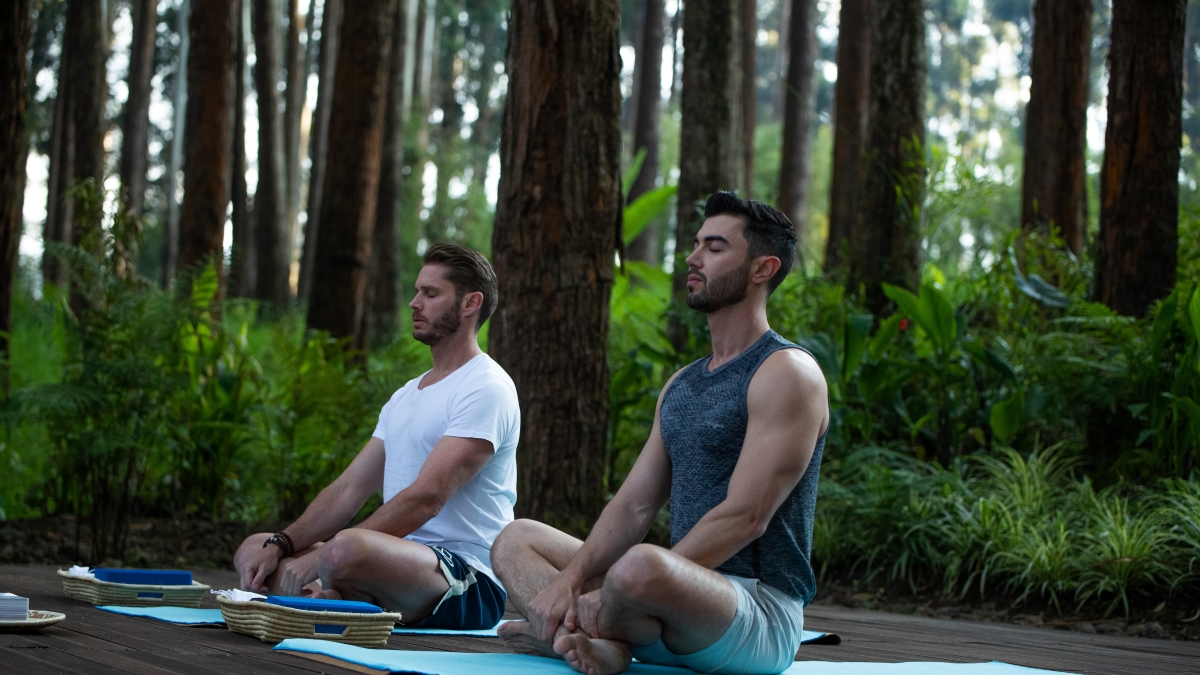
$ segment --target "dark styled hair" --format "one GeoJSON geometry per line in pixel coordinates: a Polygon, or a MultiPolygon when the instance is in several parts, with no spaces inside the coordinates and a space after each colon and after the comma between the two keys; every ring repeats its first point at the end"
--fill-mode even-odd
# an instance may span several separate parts
{"type": "Polygon", "coordinates": [[[477,332],[495,310],[498,303],[498,282],[494,271],[486,257],[477,251],[457,244],[438,243],[433,245],[426,251],[423,261],[424,265],[435,264],[446,266],[448,270],[446,277],[454,286],[457,301],[461,301],[464,295],[471,292],[480,292],[483,296],[483,302],[476,323],[477,332]]]}
{"type": "Polygon", "coordinates": [[[741,216],[745,222],[743,234],[748,243],[748,258],[752,259],[764,255],[776,256],[782,265],[768,283],[768,296],[780,285],[794,265],[798,238],[794,225],[784,214],[772,207],[756,201],[742,199],[732,192],[717,192],[710,196],[705,205],[704,219],[720,215],[741,216]]]}

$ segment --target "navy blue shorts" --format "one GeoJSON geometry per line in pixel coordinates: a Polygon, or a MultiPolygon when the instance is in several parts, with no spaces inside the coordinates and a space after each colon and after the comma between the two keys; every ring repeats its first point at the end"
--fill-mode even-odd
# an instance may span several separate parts
{"type": "Polygon", "coordinates": [[[504,615],[506,600],[506,592],[486,574],[471,567],[459,556],[441,546],[428,545],[437,556],[450,588],[430,616],[417,623],[413,627],[465,630],[487,629],[496,626],[504,615]]]}

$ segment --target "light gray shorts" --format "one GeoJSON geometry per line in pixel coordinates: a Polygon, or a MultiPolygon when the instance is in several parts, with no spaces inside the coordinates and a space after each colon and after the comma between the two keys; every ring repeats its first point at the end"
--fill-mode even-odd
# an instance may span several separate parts
{"type": "Polygon", "coordinates": [[[763,675],[780,673],[790,667],[801,644],[803,623],[803,604],[798,600],[758,580],[731,575],[723,575],[732,582],[738,597],[736,614],[729,628],[713,645],[692,654],[678,655],[669,651],[661,640],[651,645],[633,648],[633,656],[639,661],[656,665],[684,666],[701,673],[763,675]]]}

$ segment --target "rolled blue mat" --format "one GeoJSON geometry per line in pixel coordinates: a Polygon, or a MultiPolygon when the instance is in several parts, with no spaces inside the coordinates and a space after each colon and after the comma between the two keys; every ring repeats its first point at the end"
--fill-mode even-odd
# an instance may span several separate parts
{"type": "MultiPolygon", "coordinates": [[[[302,639],[287,639],[278,644],[273,650],[321,655],[341,660],[348,663],[389,672],[419,673],[423,675],[552,675],[568,675],[576,673],[561,660],[518,654],[492,654],[386,650],[371,649],[322,640],[302,639]]],[[[805,661],[796,663],[783,675],[1070,675],[1065,673],[1016,666],[999,662],[965,664],[932,662],[890,663],[805,661]]],[[[627,672],[637,675],[678,675],[686,670],[677,668],[634,663],[627,672]]]]}
{"type": "Polygon", "coordinates": [[[145,607],[106,606],[96,606],[97,609],[124,615],[151,618],[170,623],[185,625],[225,625],[220,609],[204,609],[169,606],[145,607]]]}

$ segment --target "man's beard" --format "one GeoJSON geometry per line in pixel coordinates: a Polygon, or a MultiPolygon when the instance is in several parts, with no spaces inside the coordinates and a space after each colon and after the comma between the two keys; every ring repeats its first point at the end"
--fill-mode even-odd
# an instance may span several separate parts
{"type": "Polygon", "coordinates": [[[413,334],[415,339],[429,346],[434,346],[459,330],[462,320],[457,311],[457,303],[453,307],[434,319],[431,323],[427,322],[427,327],[422,330],[414,329],[413,334]]]}
{"type": "Polygon", "coordinates": [[[692,272],[701,275],[705,282],[703,290],[695,293],[689,293],[686,301],[690,308],[706,313],[711,313],[740,302],[746,297],[749,285],[748,276],[750,262],[748,261],[741,266],[725,274],[710,280],[697,270],[692,272]]]}

